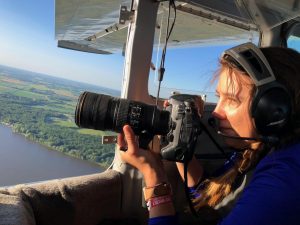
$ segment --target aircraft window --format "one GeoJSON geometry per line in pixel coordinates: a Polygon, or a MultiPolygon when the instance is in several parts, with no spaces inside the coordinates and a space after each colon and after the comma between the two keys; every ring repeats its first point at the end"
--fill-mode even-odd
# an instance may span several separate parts
{"type": "MultiPolygon", "coordinates": [[[[181,12],[177,12],[176,22],[172,33],[169,39],[165,63],[165,72],[161,86],[159,97],[168,98],[174,92],[200,95],[205,97],[206,101],[211,102],[216,102],[215,93],[215,86],[217,84],[212,82],[214,75],[218,70],[218,63],[219,57],[223,51],[233,46],[250,41],[256,44],[258,43],[258,32],[253,28],[249,30],[245,30],[196,16],[181,12]]],[[[156,97],[158,88],[158,73],[163,46],[166,34],[165,29],[167,12],[162,9],[158,15],[157,26],[155,37],[155,41],[152,58],[152,64],[150,73],[148,86],[149,94],[156,97]]],[[[170,23],[172,23],[172,13],[170,23]]]]}
{"type": "MultiPolygon", "coordinates": [[[[88,129],[79,129],[74,122],[74,113],[78,97],[83,90],[115,96],[120,96],[122,69],[124,59],[121,54],[101,55],[62,49],[57,47],[57,42],[54,38],[54,31],[53,20],[54,6],[53,1],[33,1],[26,2],[2,1],[0,9],[0,47],[1,51],[0,58],[0,167],[1,174],[0,187],[5,186],[94,173],[103,172],[111,163],[114,156],[114,144],[106,145],[101,144],[101,134],[110,135],[112,132],[105,132],[88,129]]],[[[73,7],[78,16],[84,16],[81,10],[71,2],[59,1],[65,6],[73,7]]],[[[75,26],[76,19],[72,17],[71,10],[61,9],[62,17],[70,12],[71,23],[75,26]]],[[[89,13],[84,6],[89,5],[88,10],[93,7],[82,1],[84,12],[89,13]]],[[[69,34],[75,34],[70,31],[65,31],[69,34]]],[[[80,30],[83,34],[83,25],[80,30]]],[[[94,11],[99,10],[94,7],[94,11]]]]}
{"type": "MultiPolygon", "coordinates": [[[[201,48],[173,49],[169,49],[166,56],[165,69],[166,69],[161,86],[160,97],[167,98],[174,92],[189,94],[206,95],[208,101],[215,101],[214,97],[215,84],[211,81],[218,68],[218,56],[228,47],[203,47],[201,48]]],[[[157,93],[158,83],[157,79],[158,75],[158,69],[151,71],[149,79],[149,93],[155,97],[157,93]]],[[[156,68],[159,68],[160,61],[158,61],[156,68]]]]}
{"type": "Polygon", "coordinates": [[[287,46],[290,48],[292,48],[298,51],[299,53],[300,51],[300,37],[299,37],[292,35],[288,38],[287,42],[287,46]]]}

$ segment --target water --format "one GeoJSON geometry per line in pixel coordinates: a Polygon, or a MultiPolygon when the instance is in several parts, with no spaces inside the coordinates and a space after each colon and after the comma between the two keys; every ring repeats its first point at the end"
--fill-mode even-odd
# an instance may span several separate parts
{"type": "Polygon", "coordinates": [[[53,150],[49,150],[43,146],[28,140],[23,136],[12,132],[11,128],[5,126],[0,124],[0,186],[7,186],[16,184],[33,182],[59,178],[69,177],[89,174],[102,172],[104,169],[96,164],[74,158],[53,150]]]}

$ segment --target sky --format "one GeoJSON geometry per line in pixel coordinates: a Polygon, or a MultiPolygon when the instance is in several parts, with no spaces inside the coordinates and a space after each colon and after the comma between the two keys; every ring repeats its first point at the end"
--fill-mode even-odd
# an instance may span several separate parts
{"type": "Polygon", "coordinates": [[[55,36],[54,0],[28,0],[24,1],[10,0],[0,0],[0,64],[55,76],[111,88],[120,90],[122,81],[123,63],[124,58],[120,54],[106,55],[93,54],[58,48],[55,36]]]}
{"type": "MultiPolygon", "coordinates": [[[[104,87],[120,90],[122,81],[123,65],[124,58],[121,54],[103,55],[87,53],[64,49],[57,47],[57,40],[55,40],[55,19],[54,0],[28,0],[24,1],[10,0],[0,0],[0,64],[73,80],[93,84],[104,87]]],[[[180,88],[184,90],[201,90],[213,92],[215,88],[210,85],[211,78],[216,71],[218,66],[218,58],[222,51],[230,46],[215,46],[213,47],[206,47],[182,49],[168,49],[166,59],[165,66],[166,70],[162,87],[175,88],[180,88]]],[[[154,92],[157,87],[156,75],[151,71],[149,84],[152,85],[151,91],[154,92]]],[[[153,54],[153,60],[156,60],[156,51],[153,54]]]]}

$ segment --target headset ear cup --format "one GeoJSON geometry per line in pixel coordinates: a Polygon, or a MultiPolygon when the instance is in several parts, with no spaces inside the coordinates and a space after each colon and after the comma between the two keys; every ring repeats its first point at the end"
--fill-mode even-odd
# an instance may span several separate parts
{"type": "Polygon", "coordinates": [[[291,104],[291,100],[288,93],[284,88],[278,87],[274,87],[267,89],[258,91],[252,103],[251,110],[252,116],[254,120],[257,131],[262,135],[277,135],[284,131],[290,119],[292,105],[291,104]]]}

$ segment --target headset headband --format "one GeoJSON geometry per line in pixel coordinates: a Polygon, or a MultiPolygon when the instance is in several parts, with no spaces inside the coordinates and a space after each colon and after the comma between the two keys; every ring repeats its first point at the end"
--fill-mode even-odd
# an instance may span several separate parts
{"type": "Polygon", "coordinates": [[[237,62],[247,73],[252,79],[255,85],[258,87],[277,80],[274,75],[274,74],[267,60],[259,48],[252,43],[249,42],[244,44],[234,47],[223,52],[222,57],[226,59],[229,56],[237,62]]]}

